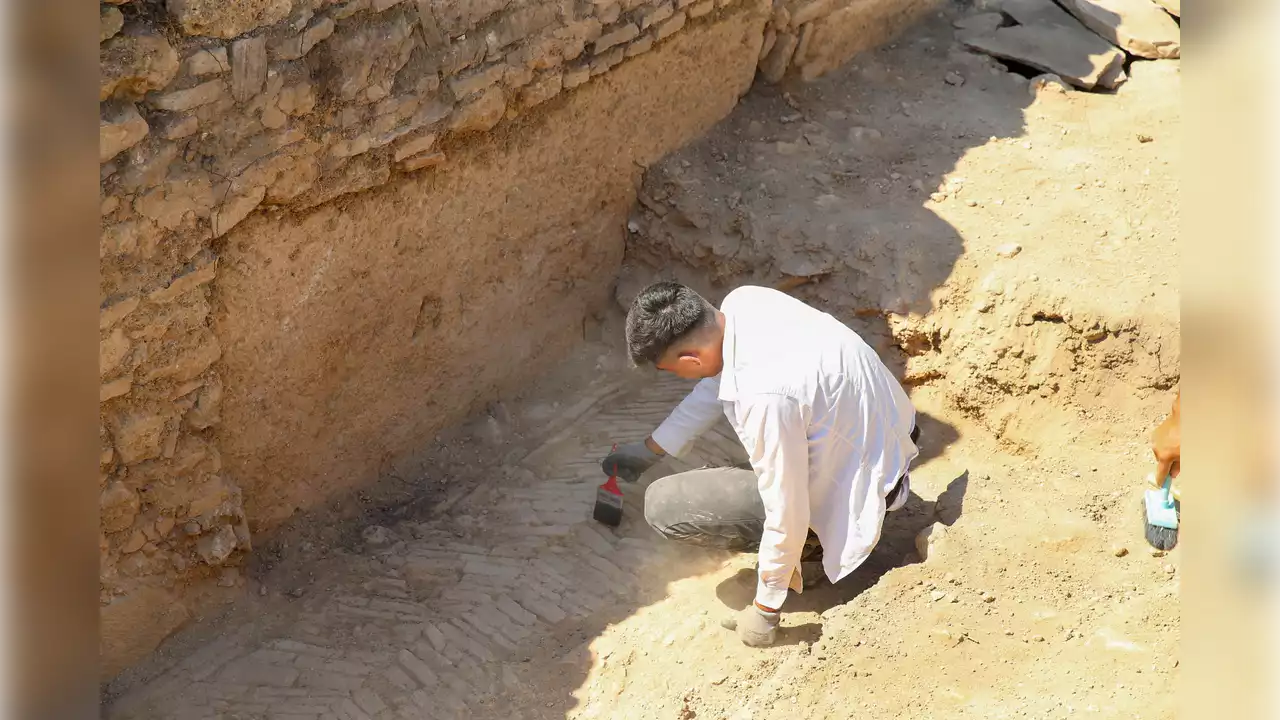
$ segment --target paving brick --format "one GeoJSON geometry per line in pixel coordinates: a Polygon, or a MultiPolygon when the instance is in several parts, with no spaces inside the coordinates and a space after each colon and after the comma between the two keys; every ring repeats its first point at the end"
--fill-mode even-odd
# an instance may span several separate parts
{"type": "Polygon", "coordinates": [[[413,681],[404,671],[397,667],[393,667],[384,671],[382,677],[391,685],[406,692],[410,692],[418,687],[418,684],[413,681]]]}
{"type": "Polygon", "coordinates": [[[521,606],[540,618],[553,625],[566,619],[567,615],[558,605],[525,589],[518,589],[515,593],[521,606]]]}
{"type": "Polygon", "coordinates": [[[494,658],[492,654],[485,645],[457,626],[455,622],[442,623],[439,627],[448,639],[450,643],[463,650],[483,662],[492,662],[494,658]]]}
{"type": "Polygon", "coordinates": [[[317,670],[308,670],[300,674],[297,681],[300,686],[304,687],[328,690],[338,690],[348,692],[354,691],[362,686],[364,682],[364,678],[333,672],[328,672],[317,670]]]}
{"type": "Polygon", "coordinates": [[[242,685],[266,685],[280,687],[287,687],[292,686],[299,676],[298,670],[290,667],[277,666],[261,662],[252,661],[245,659],[228,664],[218,675],[220,682],[242,685]]]}
{"type": "Polygon", "coordinates": [[[495,598],[495,605],[498,609],[509,617],[518,624],[525,626],[534,626],[538,623],[535,615],[519,605],[507,595],[502,595],[495,598]]]}
{"type": "Polygon", "coordinates": [[[371,690],[364,688],[354,692],[352,697],[356,705],[370,715],[376,715],[386,710],[388,706],[384,700],[376,693],[371,690]]]}
{"type": "Polygon", "coordinates": [[[424,623],[424,634],[431,645],[438,652],[442,652],[446,643],[445,637],[437,627],[431,623],[424,623]]]}
{"type": "Polygon", "coordinates": [[[343,720],[374,720],[365,712],[350,699],[345,699],[333,705],[333,711],[343,720]]]}
{"type": "Polygon", "coordinates": [[[398,660],[410,674],[426,687],[434,687],[439,684],[439,676],[424,662],[408,650],[401,650],[398,656],[398,660]]]}
{"type": "Polygon", "coordinates": [[[372,668],[365,663],[351,660],[318,658],[310,656],[299,656],[294,664],[297,668],[308,670],[318,670],[338,673],[360,677],[366,676],[372,672],[372,668]]]}

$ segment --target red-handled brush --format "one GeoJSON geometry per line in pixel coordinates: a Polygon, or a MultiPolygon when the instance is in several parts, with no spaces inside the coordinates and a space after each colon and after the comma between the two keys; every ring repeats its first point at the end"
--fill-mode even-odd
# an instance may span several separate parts
{"type": "MultiPolygon", "coordinates": [[[[616,471],[616,466],[607,481],[598,488],[596,501],[593,511],[593,519],[611,527],[616,527],[620,525],[622,519],[623,505],[623,496],[617,482],[616,471]]],[[[616,451],[616,443],[612,449],[616,451]]]]}

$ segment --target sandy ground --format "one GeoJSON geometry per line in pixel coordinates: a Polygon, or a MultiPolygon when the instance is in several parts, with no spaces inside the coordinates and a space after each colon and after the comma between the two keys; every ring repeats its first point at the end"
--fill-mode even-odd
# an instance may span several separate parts
{"type": "MultiPolygon", "coordinates": [[[[452,433],[369,491],[299,520],[258,548],[247,599],[175,637],[154,659],[111,685],[105,715],[112,718],[892,718],[1172,718],[1178,664],[1180,551],[1158,557],[1144,544],[1138,504],[1148,466],[1147,435],[1171,402],[1177,355],[1167,345],[1178,323],[1175,261],[1178,63],[1135,63],[1131,80],[1113,95],[1032,93],[1023,78],[953,48],[949,21],[936,19],[814,85],[754,93],[713,134],[653,170],[645,188],[680,186],[664,203],[681,206],[688,222],[637,212],[635,256],[674,255],[724,283],[796,273],[806,262],[838,269],[798,294],[853,318],[898,372],[913,374],[924,452],[912,474],[913,499],[887,521],[880,545],[865,566],[837,585],[810,590],[787,601],[780,646],[752,651],[718,623],[751,599],[753,557],[687,549],[661,542],[642,522],[642,487],[627,487],[626,521],[614,532],[589,520],[599,461],[610,443],[643,437],[687,387],[624,368],[616,315],[585,331],[588,343],[540,384],[452,433]],[[1016,353],[977,370],[959,366],[1025,331],[1043,343],[1084,317],[1105,331],[1053,380],[1028,385],[1016,353]],[[876,309],[891,308],[938,338],[900,352],[907,331],[876,309]],[[738,246],[717,248],[720,213],[748,218],[738,246]],[[938,521],[931,557],[921,562],[913,538],[938,521]],[[1124,339],[1155,350],[1120,352],[1124,339]]],[[[728,461],[736,449],[723,427],[700,444],[691,463],[728,461]]]]}

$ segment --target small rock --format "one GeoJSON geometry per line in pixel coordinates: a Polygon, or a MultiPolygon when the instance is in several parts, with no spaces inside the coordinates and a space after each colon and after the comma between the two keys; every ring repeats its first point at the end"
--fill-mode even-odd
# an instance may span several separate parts
{"type": "Polygon", "coordinates": [[[1003,633],[1007,636],[1012,636],[1016,633],[1011,629],[1005,629],[1003,633]]]}
{"type": "Polygon", "coordinates": [[[1148,143],[1153,141],[1152,137],[1146,134],[1138,133],[1136,137],[1139,143],[1148,143]]]}
{"type": "Polygon", "coordinates": [[[1046,73],[1032,78],[1029,82],[1029,91],[1032,96],[1036,96],[1042,91],[1059,94],[1064,94],[1068,93],[1070,89],[1066,82],[1058,75],[1050,73],[1046,73]]]}
{"type": "Polygon", "coordinates": [[[930,593],[931,600],[935,602],[943,599],[947,594],[942,591],[936,590],[930,593]]]}
{"type": "Polygon", "coordinates": [[[987,12],[956,19],[952,23],[955,28],[962,30],[969,30],[983,32],[992,32],[1005,24],[1005,19],[1002,13],[996,12],[987,12]]]}
{"type": "Polygon", "coordinates": [[[935,202],[942,202],[947,199],[948,196],[947,193],[941,192],[935,192],[930,194],[930,199],[935,202]]]}
{"type": "Polygon", "coordinates": [[[996,595],[986,592],[980,596],[984,603],[993,603],[996,599],[996,595]]]}
{"type": "Polygon", "coordinates": [[[977,201],[976,201],[972,199],[969,199],[965,201],[965,205],[969,207],[975,207],[978,205],[977,201]]]}
{"type": "Polygon", "coordinates": [[[910,187],[914,190],[918,192],[923,192],[924,188],[924,183],[918,179],[914,180],[910,183],[910,187]]]}
{"type": "Polygon", "coordinates": [[[996,249],[996,254],[1001,257],[1006,258],[1012,258],[1019,254],[1022,250],[1022,245],[1015,243],[1009,243],[998,246],[996,249]]]}
{"type": "Polygon", "coordinates": [[[1171,564],[1165,564],[1163,569],[1165,573],[1170,574],[1175,574],[1176,570],[1175,566],[1171,564]]]}
{"type": "Polygon", "coordinates": [[[732,616],[728,616],[721,619],[719,623],[725,629],[732,631],[736,631],[737,625],[736,617],[732,616]]]}
{"type": "Polygon", "coordinates": [[[366,545],[373,547],[379,547],[387,545],[392,541],[391,533],[386,527],[372,525],[365,528],[361,534],[362,538],[366,545]]]}
{"type": "Polygon", "coordinates": [[[1116,547],[1112,550],[1112,554],[1117,558],[1126,556],[1129,552],[1127,548],[1120,546],[1121,547],[1116,547]]]}
{"type": "Polygon", "coordinates": [[[1167,552],[1155,548],[1151,548],[1149,552],[1151,556],[1157,558],[1165,556],[1167,552]]]}
{"type": "Polygon", "coordinates": [[[958,603],[960,599],[958,595],[954,594],[948,594],[947,599],[949,603],[958,603]]]}
{"type": "Polygon", "coordinates": [[[954,86],[959,86],[963,85],[965,81],[964,77],[954,72],[949,72],[944,76],[944,81],[948,84],[954,86]]]}
{"type": "Polygon", "coordinates": [[[1044,636],[1040,635],[1036,634],[1038,635],[1033,635],[1031,639],[1035,642],[1044,642],[1045,640],[1044,636]]]}

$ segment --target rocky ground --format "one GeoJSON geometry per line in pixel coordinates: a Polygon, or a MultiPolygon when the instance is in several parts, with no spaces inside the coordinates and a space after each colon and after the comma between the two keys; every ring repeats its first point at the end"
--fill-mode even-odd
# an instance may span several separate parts
{"type": "MultiPolygon", "coordinates": [[[[715,295],[740,282],[818,278],[794,292],[849,320],[910,383],[924,437],[909,504],[888,520],[880,546],[866,565],[847,580],[790,599],[779,647],[747,649],[718,622],[751,600],[753,559],[663,544],[643,523],[641,487],[626,487],[626,521],[614,532],[589,520],[599,461],[611,442],[642,437],[677,403],[687,386],[625,369],[618,352],[616,315],[585,331],[589,342],[543,383],[441,441],[441,447],[329,515],[312,515],[259,548],[248,598],[218,617],[206,618],[109,688],[109,718],[897,718],[1171,718],[1178,663],[1180,551],[1160,557],[1145,546],[1138,503],[1149,464],[1146,436],[1167,410],[1177,378],[1176,145],[1179,97],[1177,60],[1133,62],[1115,93],[1058,92],[964,50],[945,16],[811,85],[753,93],[713,134],[649,170],[619,297],[655,276],[677,275],[715,295]],[[935,526],[923,561],[914,538],[935,526]]],[[[737,452],[729,430],[705,437],[689,463],[723,462],[737,452]]]]}

